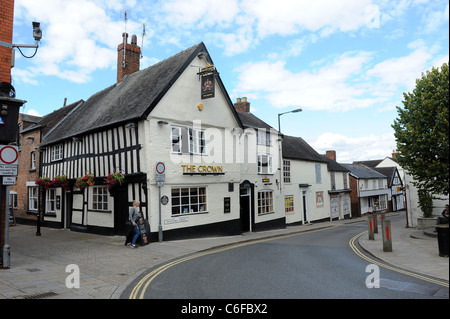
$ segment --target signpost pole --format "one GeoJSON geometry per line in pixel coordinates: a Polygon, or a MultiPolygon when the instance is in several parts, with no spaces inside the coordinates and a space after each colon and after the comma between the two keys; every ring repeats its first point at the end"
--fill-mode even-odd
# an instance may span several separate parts
{"type": "MultiPolygon", "coordinates": [[[[163,241],[162,225],[161,208],[161,200],[159,200],[159,219],[158,234],[158,241],[161,242],[163,241]]],[[[161,185],[158,185],[159,193],[159,199],[161,198],[161,185]]],[[[159,181],[158,183],[160,183],[159,181]]]]}
{"type": "Polygon", "coordinates": [[[162,223],[161,202],[161,189],[164,185],[165,177],[165,164],[162,162],[158,162],[156,165],[156,171],[155,169],[156,177],[156,183],[158,187],[159,193],[158,201],[159,203],[159,217],[158,236],[158,241],[161,242],[163,241],[162,223]]]}

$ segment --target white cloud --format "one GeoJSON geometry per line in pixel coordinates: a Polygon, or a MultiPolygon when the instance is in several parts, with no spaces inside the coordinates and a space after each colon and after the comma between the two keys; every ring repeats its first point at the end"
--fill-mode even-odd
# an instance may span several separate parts
{"type": "Polygon", "coordinates": [[[239,82],[237,86],[241,92],[249,92],[262,91],[272,106],[280,108],[291,106],[300,105],[306,109],[336,111],[344,111],[356,108],[370,107],[379,99],[364,96],[368,90],[358,83],[365,65],[370,59],[371,54],[366,52],[349,52],[337,57],[333,62],[322,64],[316,69],[294,73],[287,69],[286,63],[281,61],[249,63],[240,68],[239,82]]]}
{"type": "Polygon", "coordinates": [[[304,29],[315,32],[323,29],[326,34],[337,31],[355,31],[362,27],[374,27],[374,20],[378,20],[379,10],[377,6],[373,4],[371,0],[345,0],[337,1],[333,0],[313,1],[277,0],[243,0],[241,6],[248,16],[252,17],[255,22],[259,37],[263,37],[273,34],[287,35],[296,33],[304,29]]]}
{"type": "Polygon", "coordinates": [[[318,137],[309,144],[320,153],[323,154],[328,150],[336,150],[337,161],[340,163],[350,163],[354,161],[377,159],[383,159],[388,156],[391,156],[392,150],[395,149],[395,138],[393,133],[377,136],[373,135],[357,137],[349,137],[339,134],[329,132],[325,132],[318,137]]]}
{"type": "MultiPolygon", "coordinates": [[[[101,7],[97,2],[86,0],[71,1],[57,0],[49,0],[45,2],[29,0],[17,0],[15,4],[16,12],[16,20],[19,24],[25,21],[40,21],[43,35],[38,53],[33,59],[34,66],[28,70],[37,78],[40,75],[52,75],[78,83],[89,81],[91,73],[96,70],[115,66],[117,55],[116,48],[121,39],[121,35],[124,29],[124,23],[120,18],[119,10],[114,13],[118,20],[113,20],[110,16],[112,12],[107,12],[107,6],[101,7]]],[[[134,30],[141,26],[129,20],[126,27],[130,30],[134,30]]],[[[120,6],[114,9],[121,10],[120,6]]]]}
{"type": "Polygon", "coordinates": [[[403,86],[410,90],[414,88],[416,79],[421,77],[421,73],[428,69],[430,61],[433,56],[421,41],[415,41],[409,44],[409,48],[416,48],[411,54],[401,57],[388,59],[377,64],[371,69],[367,71],[367,75],[376,77],[380,79],[379,83],[383,86],[379,89],[385,92],[388,87],[390,92],[396,90],[399,86],[403,86]]]}

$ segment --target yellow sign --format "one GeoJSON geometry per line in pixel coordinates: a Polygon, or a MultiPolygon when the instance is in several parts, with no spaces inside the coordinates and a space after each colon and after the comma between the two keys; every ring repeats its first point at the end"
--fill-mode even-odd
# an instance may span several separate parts
{"type": "Polygon", "coordinates": [[[199,165],[183,164],[181,166],[184,174],[185,173],[223,173],[223,169],[222,166],[206,165],[199,165]]]}

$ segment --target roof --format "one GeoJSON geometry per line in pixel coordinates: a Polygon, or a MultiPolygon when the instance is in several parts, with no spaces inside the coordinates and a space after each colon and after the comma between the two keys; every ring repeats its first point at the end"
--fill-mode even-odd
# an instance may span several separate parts
{"type": "Polygon", "coordinates": [[[322,158],[327,162],[328,169],[329,171],[342,172],[349,172],[349,170],[343,166],[327,156],[322,154],[322,158]]]}
{"type": "Polygon", "coordinates": [[[271,126],[266,123],[251,113],[249,112],[237,112],[238,115],[245,129],[246,128],[252,128],[256,129],[261,128],[271,130],[275,130],[271,126]]]}
{"type": "Polygon", "coordinates": [[[24,133],[37,129],[42,129],[44,134],[53,129],[68,115],[81,103],[85,101],[80,100],[70,104],[62,107],[42,117],[30,116],[28,115],[24,117],[25,114],[21,114],[23,120],[30,119],[34,120],[33,124],[28,126],[21,132],[24,133]]]}
{"type": "Polygon", "coordinates": [[[320,162],[329,162],[325,159],[318,153],[305,141],[302,138],[298,137],[289,136],[285,135],[283,139],[282,146],[283,158],[303,160],[307,161],[320,162]]]}
{"type": "MultiPolygon", "coordinates": [[[[373,169],[382,174],[388,177],[388,185],[391,186],[393,185],[393,179],[396,171],[398,171],[397,168],[398,167],[380,167],[378,168],[373,168],[373,169]]],[[[400,178],[399,179],[400,183],[403,184],[400,178]]]]}
{"type": "Polygon", "coordinates": [[[351,175],[352,175],[357,178],[362,179],[360,178],[368,179],[373,179],[384,178],[388,177],[362,164],[340,164],[349,170],[351,175]]]}
{"type": "MultiPolygon", "coordinates": [[[[124,77],[122,81],[111,86],[93,95],[65,119],[63,124],[56,128],[47,137],[43,145],[55,143],[74,136],[85,134],[121,124],[146,118],[198,53],[202,51],[207,52],[206,46],[202,42],[152,66],[124,77]]],[[[234,108],[230,100],[228,102],[238,121],[234,108]]],[[[224,89],[223,84],[217,75],[219,86],[224,89]]]]}
{"type": "Polygon", "coordinates": [[[372,168],[374,168],[387,158],[392,160],[392,161],[396,162],[398,161],[394,158],[390,157],[386,157],[385,159],[371,160],[358,161],[354,161],[353,164],[362,164],[372,168]]]}

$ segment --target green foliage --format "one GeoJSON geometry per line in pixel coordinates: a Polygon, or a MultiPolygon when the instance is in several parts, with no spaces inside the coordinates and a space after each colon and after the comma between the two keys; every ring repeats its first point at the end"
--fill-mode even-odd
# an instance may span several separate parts
{"type": "Polygon", "coordinates": [[[448,64],[444,63],[441,68],[433,68],[416,81],[416,87],[412,93],[404,93],[403,109],[397,106],[398,118],[394,120],[393,128],[397,143],[397,150],[400,154],[397,158],[398,162],[410,174],[414,177],[416,186],[421,189],[426,189],[435,194],[449,195],[449,69],[448,64]]]}
{"type": "Polygon", "coordinates": [[[428,218],[432,217],[432,208],[433,210],[432,202],[433,198],[431,194],[427,190],[423,189],[419,189],[418,192],[419,206],[423,213],[423,217],[428,218]]]}

